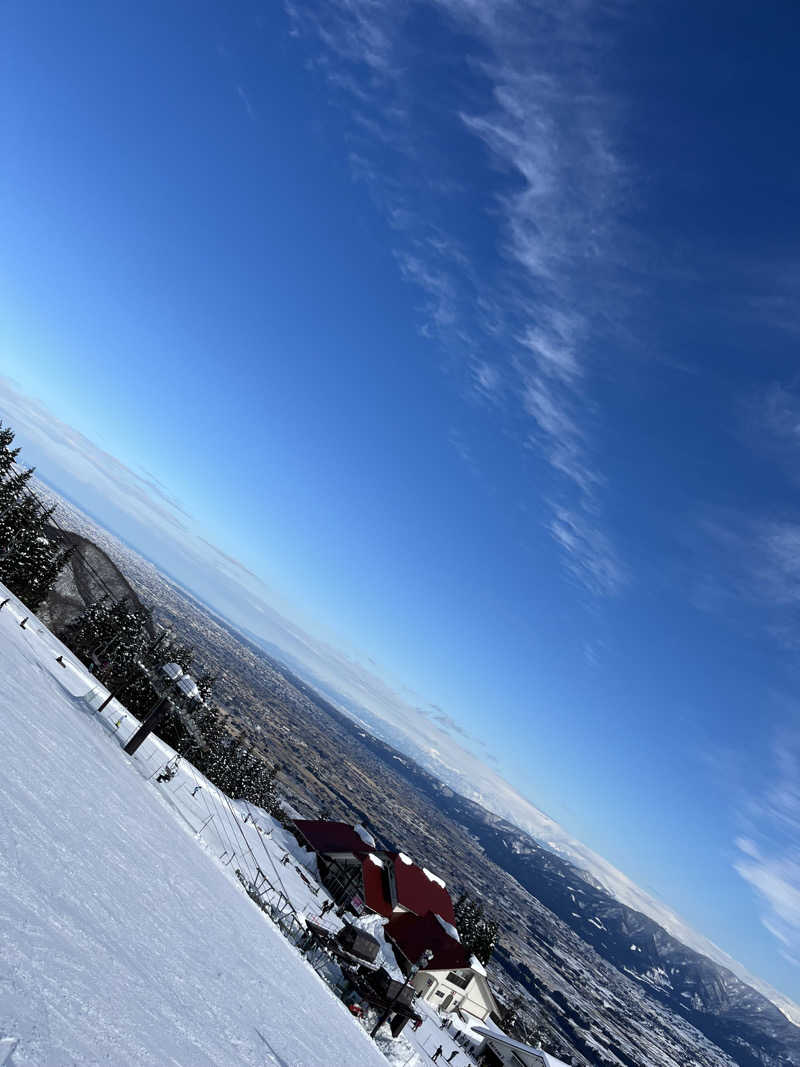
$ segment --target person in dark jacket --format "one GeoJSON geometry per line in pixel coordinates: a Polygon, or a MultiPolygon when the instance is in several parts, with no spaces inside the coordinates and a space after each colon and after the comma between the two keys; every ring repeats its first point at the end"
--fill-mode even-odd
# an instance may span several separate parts
{"type": "Polygon", "coordinates": [[[431,1058],[434,1063],[438,1061],[441,1056],[443,1052],[443,1048],[440,1044],[431,1058]]]}

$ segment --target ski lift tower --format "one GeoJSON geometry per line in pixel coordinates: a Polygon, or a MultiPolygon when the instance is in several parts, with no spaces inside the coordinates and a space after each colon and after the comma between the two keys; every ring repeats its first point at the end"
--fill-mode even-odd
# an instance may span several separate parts
{"type": "Polygon", "coordinates": [[[124,751],[129,755],[133,755],[152,731],[158,726],[170,708],[170,695],[177,688],[188,701],[203,700],[195,681],[189,674],[184,673],[181,667],[176,663],[167,663],[161,667],[160,672],[166,680],[166,687],[157,703],[143,720],[139,728],[133,735],[124,747],[124,751]]]}

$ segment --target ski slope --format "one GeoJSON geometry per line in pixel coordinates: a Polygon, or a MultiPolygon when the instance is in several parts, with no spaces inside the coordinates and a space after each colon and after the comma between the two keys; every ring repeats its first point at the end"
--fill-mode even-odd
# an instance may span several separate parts
{"type": "MultiPolygon", "coordinates": [[[[18,623],[25,610],[14,600],[0,611],[0,1059],[17,1067],[70,1067],[74,1065],[186,1065],[275,1065],[285,1067],[386,1067],[386,1060],[341,1003],[240,888],[215,852],[216,817],[200,837],[203,788],[190,800],[176,819],[173,800],[142,774],[141,760],[125,756],[112,726],[99,720],[83,698],[95,682],[35,619],[23,630],[18,623]],[[67,667],[58,666],[55,657],[63,652],[67,667]]],[[[297,893],[310,891],[293,864],[278,865],[283,877],[296,880],[297,893]]],[[[156,742],[139,750],[157,766],[164,760],[156,742]]],[[[169,783],[189,799],[188,782],[169,783]]],[[[320,903],[309,894],[309,911],[320,903]]]]}

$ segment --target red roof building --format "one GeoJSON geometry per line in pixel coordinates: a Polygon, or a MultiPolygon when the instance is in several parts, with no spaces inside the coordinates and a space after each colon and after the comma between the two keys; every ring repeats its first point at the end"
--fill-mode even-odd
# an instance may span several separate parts
{"type": "Polygon", "coordinates": [[[398,960],[407,972],[427,950],[433,954],[426,967],[413,977],[414,989],[440,1011],[461,1009],[484,1021],[497,1008],[488,985],[486,971],[476,959],[468,956],[458,937],[452,900],[442,879],[414,863],[406,854],[379,849],[371,835],[362,827],[339,822],[296,820],[295,825],[304,844],[316,853],[321,878],[336,902],[360,913],[365,908],[386,918],[385,935],[397,950],[398,960]]]}
{"type": "Polygon", "coordinates": [[[402,853],[387,854],[391,860],[396,890],[396,901],[395,910],[399,908],[424,917],[429,911],[438,914],[450,924],[456,924],[452,901],[444,882],[426,869],[418,866],[402,853]]]}
{"type": "Polygon", "coordinates": [[[311,850],[320,854],[332,857],[350,855],[365,855],[376,848],[375,840],[361,827],[355,827],[347,823],[317,820],[295,820],[294,824],[311,850]]]}
{"type": "Polygon", "coordinates": [[[470,961],[461,943],[447,931],[435,913],[429,912],[422,917],[407,912],[394,915],[385,926],[385,934],[401,951],[410,964],[416,963],[427,949],[434,954],[425,970],[456,970],[470,967],[470,961]]]}
{"type": "Polygon", "coordinates": [[[368,909],[387,918],[391,917],[393,912],[392,891],[390,876],[387,869],[385,857],[370,854],[362,859],[362,899],[368,909]]]}
{"type": "Polygon", "coordinates": [[[459,1010],[485,1022],[491,1013],[498,1013],[498,1006],[491,992],[485,967],[474,957],[470,957],[458,939],[458,933],[436,914],[430,912],[421,918],[409,912],[394,915],[385,926],[384,932],[395,948],[398,961],[405,973],[410,974],[412,965],[418,963],[426,950],[433,954],[430,959],[410,980],[418,995],[433,1005],[440,1013],[459,1010]]]}
{"type": "Polygon", "coordinates": [[[305,844],[323,860],[321,873],[327,884],[333,878],[341,889],[341,897],[351,903],[354,895],[370,910],[388,918],[398,913],[409,912],[419,916],[432,912],[439,915],[450,924],[456,923],[452,901],[442,879],[415,863],[403,853],[383,851],[377,848],[374,838],[362,827],[340,822],[298,820],[294,822],[305,844]],[[343,877],[343,868],[347,868],[347,877],[343,877]]]}

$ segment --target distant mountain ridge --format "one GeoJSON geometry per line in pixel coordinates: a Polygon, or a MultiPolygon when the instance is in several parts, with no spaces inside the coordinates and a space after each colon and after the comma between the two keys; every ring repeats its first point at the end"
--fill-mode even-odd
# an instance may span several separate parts
{"type": "MultiPolygon", "coordinates": [[[[312,700],[322,699],[412,759],[435,779],[444,781],[458,794],[493,814],[549,852],[558,856],[569,866],[580,871],[582,879],[634,912],[646,915],[676,941],[734,974],[744,984],[758,992],[778,1008],[782,1015],[796,1027],[800,1025],[800,1007],[756,977],[747,973],[745,968],[716,945],[689,928],[685,922],[667,907],[654,900],[609,863],[582,844],[573,840],[560,826],[523,797],[519,798],[525,808],[514,806],[515,792],[509,786],[509,798],[502,804],[503,798],[482,795],[462,773],[443,764],[441,759],[410,743],[402,731],[364,709],[354,707],[318,678],[309,675],[295,657],[251,632],[244,631],[246,639],[263,650],[283,668],[286,676],[312,700]]],[[[242,629],[225,623],[241,634],[242,629]]]]}
{"type": "Polygon", "coordinates": [[[617,901],[582,871],[533,841],[529,836],[503,820],[486,819],[482,809],[471,814],[456,797],[450,804],[458,809],[458,817],[479,839],[486,852],[608,962],[640,983],[650,995],[687,1020],[744,1067],[766,1064],[787,1067],[800,1065],[800,1031],[775,1004],[724,967],[680,942],[647,916],[617,901]]]}
{"type": "MultiPolygon", "coordinates": [[[[617,900],[589,873],[553,852],[515,825],[445,786],[441,781],[405,756],[400,773],[431,795],[439,806],[477,838],[484,852],[615,968],[634,979],[654,998],[687,1021],[743,1067],[800,1067],[800,1029],[769,999],[720,964],[682,943],[648,916],[617,900]]],[[[290,679],[326,713],[342,716],[342,712],[289,672],[290,679]]],[[[397,753],[387,746],[383,758],[395,760],[397,753]]]]}

